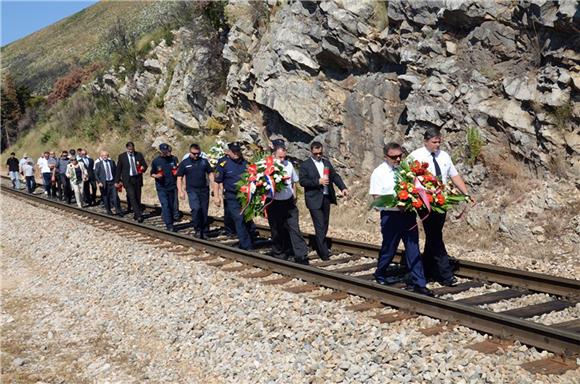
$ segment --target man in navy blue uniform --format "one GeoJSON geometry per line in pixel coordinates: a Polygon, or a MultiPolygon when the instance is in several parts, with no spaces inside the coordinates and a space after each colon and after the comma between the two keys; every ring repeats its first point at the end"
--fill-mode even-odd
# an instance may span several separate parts
{"type": "Polygon", "coordinates": [[[189,156],[184,159],[179,165],[177,172],[177,185],[180,198],[185,200],[185,192],[187,192],[191,214],[191,221],[195,232],[195,236],[204,239],[205,235],[208,218],[209,194],[209,184],[213,183],[214,177],[213,170],[207,159],[201,158],[201,149],[199,145],[194,143],[189,147],[189,156]],[[185,184],[182,178],[185,177],[185,184]]]}
{"type": "Polygon", "coordinates": [[[233,220],[241,249],[248,250],[252,248],[252,242],[250,234],[250,223],[245,223],[241,211],[241,205],[237,198],[237,189],[236,184],[245,172],[248,165],[241,152],[241,147],[239,143],[230,143],[228,146],[229,151],[225,160],[218,162],[215,171],[215,176],[214,181],[219,185],[215,192],[214,197],[216,204],[219,205],[223,194],[225,217],[229,216],[233,220]]]}
{"type": "Polygon", "coordinates": [[[177,186],[176,181],[176,175],[178,167],[178,161],[177,157],[173,156],[171,152],[171,147],[166,142],[159,145],[160,155],[152,161],[150,175],[155,178],[157,194],[161,205],[163,220],[168,231],[174,231],[175,203],[176,190],[177,186]]]}

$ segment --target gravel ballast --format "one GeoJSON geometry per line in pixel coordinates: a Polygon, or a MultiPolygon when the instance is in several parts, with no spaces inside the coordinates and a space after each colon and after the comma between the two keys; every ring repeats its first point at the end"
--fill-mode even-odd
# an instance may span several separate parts
{"type": "Polygon", "coordinates": [[[463,382],[578,383],[580,369],[558,376],[533,375],[518,366],[522,363],[546,357],[551,354],[516,344],[501,354],[485,355],[465,347],[483,340],[485,336],[463,327],[426,338],[419,329],[438,325],[438,320],[422,317],[383,325],[366,314],[345,310],[343,306],[357,300],[347,299],[343,302],[320,302],[306,295],[284,292],[279,287],[262,285],[258,280],[241,278],[240,274],[224,272],[191,259],[199,254],[181,255],[128,240],[124,237],[83,223],[70,214],[39,208],[2,195],[2,312],[0,318],[2,329],[2,379],[6,382],[111,382],[130,383],[153,382],[319,383],[336,382],[429,382],[436,383],[463,382]]]}

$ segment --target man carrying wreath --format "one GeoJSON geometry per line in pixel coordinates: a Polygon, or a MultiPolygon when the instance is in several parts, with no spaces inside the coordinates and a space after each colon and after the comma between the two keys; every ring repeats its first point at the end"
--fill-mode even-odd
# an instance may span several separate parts
{"type": "MultiPolygon", "coordinates": [[[[454,285],[457,281],[453,274],[452,268],[449,261],[449,257],[444,244],[442,231],[446,218],[446,213],[439,213],[432,210],[423,221],[423,225],[426,237],[423,255],[426,275],[433,278],[443,285],[448,286],[454,285]]],[[[427,129],[424,133],[424,146],[415,150],[409,155],[412,159],[429,164],[428,170],[439,179],[444,185],[450,179],[461,193],[468,195],[468,190],[463,180],[457,171],[448,153],[439,149],[442,142],[442,136],[439,129],[433,127],[427,129]]],[[[473,198],[468,198],[473,202],[473,198]]]]}
{"type": "Polygon", "coordinates": [[[296,263],[308,265],[308,248],[299,227],[299,211],[296,205],[296,183],[300,180],[291,162],[286,159],[287,152],[284,140],[278,139],[272,141],[273,149],[273,155],[283,166],[287,177],[280,182],[285,184],[282,190],[274,194],[273,198],[266,202],[268,214],[267,217],[271,232],[273,256],[278,258],[287,259],[292,253],[296,263]]]}
{"type": "MultiPolygon", "coordinates": [[[[389,284],[387,276],[387,270],[395,255],[399,244],[402,238],[405,248],[405,259],[411,274],[412,283],[409,288],[416,293],[433,296],[432,292],[426,287],[426,282],[419,250],[418,237],[418,231],[416,223],[416,214],[412,211],[406,211],[402,208],[394,207],[392,208],[380,208],[382,241],[377,268],[374,274],[377,283],[384,285],[389,284]]],[[[383,196],[395,194],[396,175],[403,155],[402,148],[398,143],[391,142],[385,145],[384,149],[385,161],[372,172],[369,193],[376,200],[383,196]]]]}

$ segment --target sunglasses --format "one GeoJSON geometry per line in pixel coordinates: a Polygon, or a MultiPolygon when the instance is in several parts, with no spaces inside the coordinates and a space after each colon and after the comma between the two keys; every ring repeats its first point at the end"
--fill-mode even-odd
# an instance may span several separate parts
{"type": "Polygon", "coordinates": [[[189,153],[193,156],[199,156],[200,154],[200,152],[191,152],[189,153]]]}
{"type": "Polygon", "coordinates": [[[401,160],[403,155],[401,154],[397,155],[385,155],[389,158],[393,160],[401,160]]]}

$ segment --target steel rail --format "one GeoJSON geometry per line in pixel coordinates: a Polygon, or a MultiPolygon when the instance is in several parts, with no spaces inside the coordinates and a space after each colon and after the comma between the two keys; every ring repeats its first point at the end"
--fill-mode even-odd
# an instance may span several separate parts
{"type": "MultiPolygon", "coordinates": [[[[520,270],[458,259],[453,259],[456,268],[455,275],[476,280],[486,281],[523,288],[532,291],[551,294],[576,300],[580,299],[580,280],[571,279],[520,270]]],[[[380,249],[377,245],[352,241],[338,238],[329,238],[334,249],[344,252],[369,257],[376,258],[380,249]]],[[[261,225],[256,225],[260,234],[269,235],[270,232],[268,227],[261,225]]],[[[304,237],[310,241],[314,238],[313,234],[304,233],[304,237]]],[[[223,218],[212,217],[214,221],[223,222],[223,218]]],[[[397,262],[401,261],[400,254],[393,259],[397,262]]]]}
{"type": "MultiPolygon", "coordinates": [[[[580,280],[566,278],[493,265],[458,259],[453,258],[452,262],[456,268],[455,272],[456,276],[482,281],[490,282],[517,287],[531,291],[550,294],[563,297],[575,301],[580,301],[580,280]]],[[[377,257],[380,247],[377,245],[352,241],[344,239],[328,237],[334,249],[342,252],[374,258],[377,257]]],[[[256,225],[258,232],[262,235],[269,237],[270,233],[269,227],[262,225],[256,225]]],[[[314,234],[308,233],[303,233],[304,238],[308,241],[314,241],[314,234]]],[[[220,223],[224,221],[222,217],[210,216],[210,221],[220,223]]],[[[160,210],[158,205],[143,204],[145,207],[160,210]]],[[[397,254],[394,260],[397,264],[401,262],[401,255],[397,254]]],[[[1,179],[10,180],[7,176],[1,175],[1,179]]],[[[185,216],[189,212],[181,211],[185,216]]]]}
{"type": "Polygon", "coordinates": [[[4,192],[44,205],[50,206],[142,233],[149,236],[206,251],[247,264],[309,282],[373,300],[411,312],[461,324],[472,329],[504,338],[514,338],[527,345],[570,356],[577,356],[580,352],[580,335],[575,333],[512,317],[451,301],[430,297],[405,290],[381,285],[353,277],[309,266],[302,265],[256,253],[242,250],[215,242],[199,239],[168,231],[97,212],[90,211],[66,204],[2,187],[4,192]]]}

